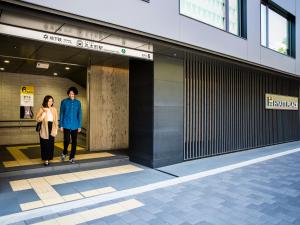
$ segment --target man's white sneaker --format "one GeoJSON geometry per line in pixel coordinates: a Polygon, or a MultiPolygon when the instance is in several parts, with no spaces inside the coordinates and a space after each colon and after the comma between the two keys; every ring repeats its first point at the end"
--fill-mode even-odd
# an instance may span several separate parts
{"type": "Polygon", "coordinates": [[[62,152],[61,157],[61,161],[65,161],[66,155],[65,156],[62,152]]]}

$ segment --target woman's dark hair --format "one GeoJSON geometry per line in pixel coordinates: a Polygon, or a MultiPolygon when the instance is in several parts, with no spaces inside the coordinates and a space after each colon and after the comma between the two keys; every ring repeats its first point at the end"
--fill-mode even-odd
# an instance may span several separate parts
{"type": "Polygon", "coordinates": [[[68,96],[71,91],[76,95],[78,95],[78,89],[75,87],[70,87],[67,92],[68,96]]]}
{"type": "MultiPolygon", "coordinates": [[[[45,95],[42,105],[43,107],[48,108],[48,103],[49,99],[52,99],[54,101],[53,97],[49,95],[47,95],[46,97],[45,95]]],[[[54,104],[50,105],[53,106],[53,105],[54,104]]]]}

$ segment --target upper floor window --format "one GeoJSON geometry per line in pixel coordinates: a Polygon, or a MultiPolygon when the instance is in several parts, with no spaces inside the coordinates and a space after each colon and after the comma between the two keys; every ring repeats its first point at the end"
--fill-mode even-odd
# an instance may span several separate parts
{"type": "Polygon", "coordinates": [[[246,19],[245,0],[180,0],[180,14],[190,17],[197,20],[208,24],[236,35],[241,36],[246,38],[246,19]]]}
{"type": "Polygon", "coordinates": [[[274,3],[267,0],[263,0],[261,4],[261,44],[266,47],[286,55],[290,56],[295,57],[295,17],[289,13],[282,9],[274,3]]]}

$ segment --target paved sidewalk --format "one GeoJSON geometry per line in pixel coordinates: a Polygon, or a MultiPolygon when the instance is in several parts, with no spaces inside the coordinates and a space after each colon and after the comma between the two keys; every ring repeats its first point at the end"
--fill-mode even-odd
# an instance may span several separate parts
{"type": "MultiPolygon", "coordinates": [[[[300,142],[291,143],[211,158],[187,162],[159,169],[182,177],[176,178],[161,172],[141,167],[141,171],[120,175],[123,179],[110,179],[115,177],[107,177],[106,186],[120,185],[118,191],[94,197],[28,211],[17,214],[0,217],[1,224],[19,221],[15,224],[94,224],[137,225],[150,224],[157,225],[164,224],[168,225],[209,224],[217,225],[221,224],[232,225],[257,224],[300,225],[300,142]]],[[[2,195],[1,200],[1,211],[3,208],[2,195]]]]}

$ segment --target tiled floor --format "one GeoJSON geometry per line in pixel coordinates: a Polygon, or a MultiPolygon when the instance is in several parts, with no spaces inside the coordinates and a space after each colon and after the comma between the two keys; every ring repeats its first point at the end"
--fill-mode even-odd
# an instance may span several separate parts
{"type": "MultiPolygon", "coordinates": [[[[19,145],[17,146],[0,146],[0,171],[2,167],[3,168],[10,169],[10,168],[14,169],[14,168],[38,165],[44,164],[40,157],[40,145],[19,145]]],[[[112,152],[91,152],[87,151],[85,147],[81,146],[77,146],[76,160],[81,161],[81,160],[98,159],[113,157],[116,155],[112,152]]],[[[49,162],[56,164],[61,162],[60,157],[61,152],[62,154],[63,147],[63,143],[55,143],[54,158],[49,162]]],[[[69,153],[71,149],[71,145],[68,146],[69,153]]]]}
{"type": "MultiPolygon", "coordinates": [[[[88,174],[100,174],[99,170],[95,172],[87,171],[78,175],[71,174],[57,175],[60,179],[47,183],[61,196],[77,199],[79,193],[84,198],[74,201],[23,212],[10,216],[7,208],[1,207],[0,212],[4,215],[0,219],[0,223],[18,222],[22,224],[65,224],[140,225],[147,224],[159,225],[163,224],[170,225],[208,224],[215,225],[254,225],[258,224],[279,225],[300,225],[300,142],[296,143],[270,147],[258,150],[237,153],[230,158],[226,155],[215,158],[215,163],[218,167],[214,166],[214,159],[200,160],[180,164],[167,169],[178,175],[181,170],[187,171],[178,178],[153,170],[132,164],[124,169],[129,173],[118,174],[91,179],[75,180],[77,176],[83,178],[88,174]],[[109,193],[95,196],[103,188],[109,193]],[[129,172],[134,166],[139,168],[139,171],[129,172]],[[187,170],[188,166],[195,174],[191,174],[187,170]],[[206,173],[214,169],[218,173],[206,173]],[[220,168],[232,168],[227,170],[217,170],[220,168]],[[251,161],[251,163],[242,164],[246,161],[251,161]],[[243,165],[237,168],[232,165],[243,165]],[[85,198],[90,195],[94,198],[85,198]],[[62,179],[66,183],[60,183],[62,179]]],[[[1,203],[14,201],[25,202],[40,200],[39,193],[34,191],[35,183],[45,182],[45,176],[32,178],[20,179],[15,187],[18,191],[12,192],[11,187],[4,187],[6,194],[0,196],[1,203]]]]}

